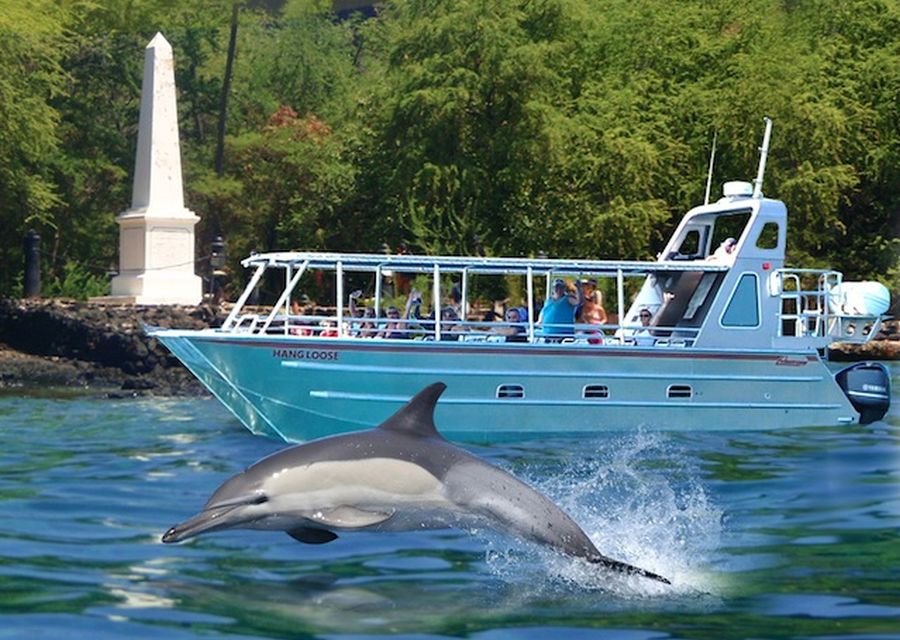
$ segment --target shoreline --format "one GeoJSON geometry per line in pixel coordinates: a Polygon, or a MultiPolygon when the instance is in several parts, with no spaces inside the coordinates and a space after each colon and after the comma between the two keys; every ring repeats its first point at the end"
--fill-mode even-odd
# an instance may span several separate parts
{"type": "MultiPolygon", "coordinates": [[[[195,307],[114,305],[58,299],[0,299],[0,393],[54,388],[80,390],[114,398],[152,396],[211,396],[208,392],[161,343],[145,334],[144,325],[191,329],[220,326],[226,316],[226,309],[205,304],[195,307]]],[[[900,360],[900,321],[889,321],[877,338],[865,345],[838,343],[829,350],[829,361],[850,362],[865,360],[900,360]]]]}
{"type": "Polygon", "coordinates": [[[28,300],[0,299],[0,390],[57,388],[80,389],[114,397],[167,396],[210,396],[209,392],[194,377],[159,341],[146,335],[142,327],[151,326],[196,329],[220,325],[226,316],[221,309],[205,305],[195,307],[114,305],[58,299],[34,299],[28,300]]]}

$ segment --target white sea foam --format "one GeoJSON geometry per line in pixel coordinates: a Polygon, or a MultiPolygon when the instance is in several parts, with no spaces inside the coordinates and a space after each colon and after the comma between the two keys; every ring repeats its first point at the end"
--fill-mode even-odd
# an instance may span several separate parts
{"type": "MultiPolygon", "coordinates": [[[[601,439],[578,445],[578,454],[565,455],[569,460],[552,460],[550,465],[535,463],[514,472],[549,497],[578,522],[603,554],[665,576],[674,583],[669,586],[645,578],[616,574],[585,562],[542,550],[532,551],[540,557],[539,568],[545,572],[544,584],[555,582],[580,589],[605,591],[625,598],[666,596],[689,597],[721,594],[723,587],[713,568],[723,529],[723,512],[704,489],[698,465],[667,434],[639,432],[623,436],[601,439]]],[[[515,553],[498,551],[495,543],[487,561],[494,574],[534,584],[534,580],[521,575],[535,569],[533,559],[526,561],[515,553]]]]}

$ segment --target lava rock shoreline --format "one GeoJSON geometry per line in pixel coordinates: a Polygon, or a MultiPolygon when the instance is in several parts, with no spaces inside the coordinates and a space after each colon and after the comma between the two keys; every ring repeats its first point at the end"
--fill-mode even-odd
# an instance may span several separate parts
{"type": "Polygon", "coordinates": [[[113,305],[58,299],[1,299],[0,304],[0,389],[62,387],[96,389],[115,397],[145,395],[172,396],[194,396],[207,394],[204,388],[160,342],[144,333],[144,326],[191,329],[219,326],[225,318],[224,310],[206,305],[194,307],[113,305]]]}

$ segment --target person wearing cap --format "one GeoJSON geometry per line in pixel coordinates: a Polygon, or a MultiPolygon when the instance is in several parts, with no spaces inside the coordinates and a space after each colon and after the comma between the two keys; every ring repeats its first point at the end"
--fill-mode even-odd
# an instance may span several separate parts
{"type": "Polygon", "coordinates": [[[737,241],[734,237],[727,237],[720,245],[707,259],[711,261],[716,261],[725,262],[733,260],[737,241]]]}
{"type": "Polygon", "coordinates": [[[581,283],[576,280],[574,292],[568,290],[566,283],[562,278],[556,278],[552,284],[550,295],[546,301],[541,311],[537,322],[540,326],[539,335],[550,341],[557,341],[565,337],[574,335],[575,314],[584,301],[581,283]]]}

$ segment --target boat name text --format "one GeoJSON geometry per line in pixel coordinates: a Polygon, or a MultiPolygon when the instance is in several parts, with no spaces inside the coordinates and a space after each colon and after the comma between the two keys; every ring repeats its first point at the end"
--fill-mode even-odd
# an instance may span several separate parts
{"type": "Polygon", "coordinates": [[[778,358],[775,362],[775,366],[784,366],[799,367],[806,366],[809,362],[805,359],[793,359],[786,356],[783,356],[778,358]]]}
{"type": "Polygon", "coordinates": [[[275,348],[273,351],[273,357],[283,359],[307,360],[328,361],[337,361],[339,356],[339,352],[335,351],[300,349],[275,348]]]}

